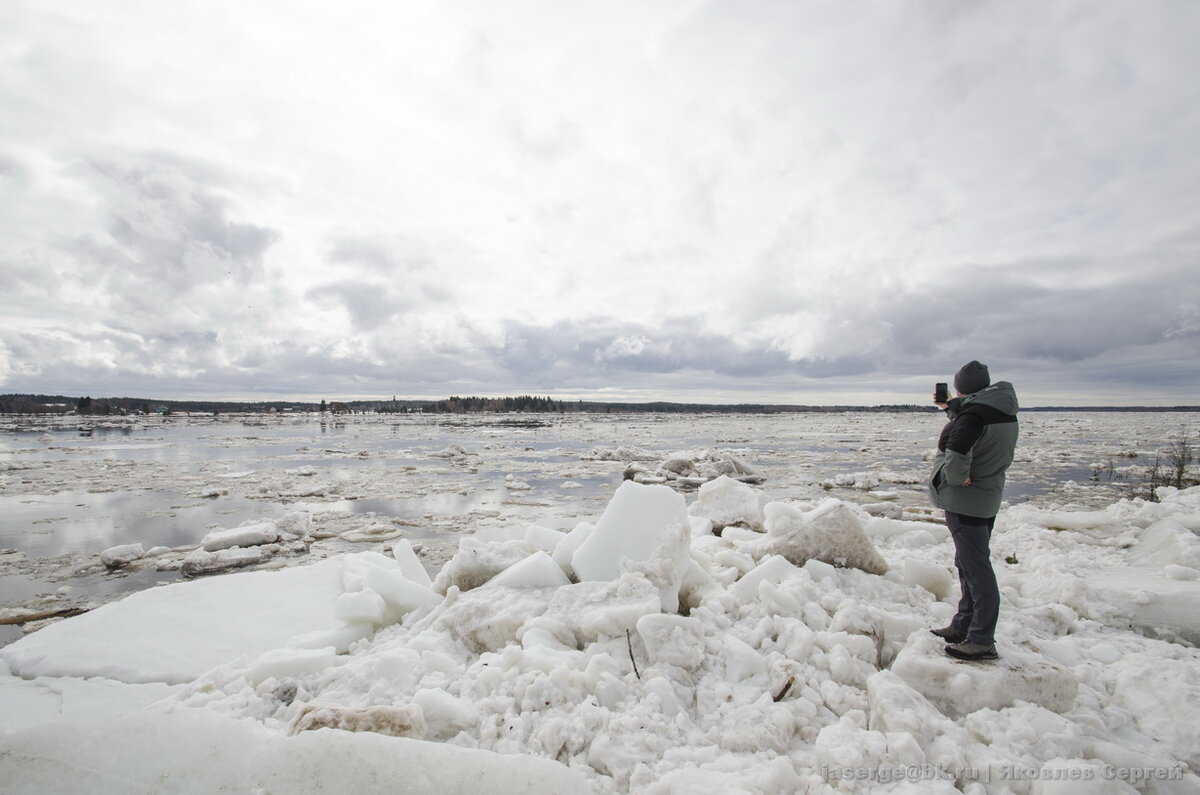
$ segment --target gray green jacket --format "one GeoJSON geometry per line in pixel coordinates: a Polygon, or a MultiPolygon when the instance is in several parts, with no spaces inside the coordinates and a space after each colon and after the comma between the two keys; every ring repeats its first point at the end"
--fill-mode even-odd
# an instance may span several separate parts
{"type": "Polygon", "coordinates": [[[951,400],[947,410],[949,420],[942,432],[928,485],[931,500],[936,507],[967,516],[986,519],[997,515],[1001,503],[1006,471],[1012,461],[1018,436],[1018,403],[1015,391],[1010,383],[1001,381],[973,394],[951,400]]]}

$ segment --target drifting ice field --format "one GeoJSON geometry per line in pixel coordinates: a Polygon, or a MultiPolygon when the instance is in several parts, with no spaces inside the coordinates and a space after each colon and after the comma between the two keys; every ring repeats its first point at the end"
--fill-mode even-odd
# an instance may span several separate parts
{"type": "Polygon", "coordinates": [[[83,614],[0,638],[0,772],[6,792],[263,791],[536,792],[1200,792],[1200,489],[1161,491],[1159,503],[1127,498],[1121,468],[1144,464],[1194,418],[1176,414],[1028,414],[992,548],[1003,599],[996,663],[953,663],[926,629],[947,623],[958,596],[950,537],[924,498],[923,476],[942,419],[938,415],[849,413],[778,416],[611,416],[186,418],[91,425],[15,424],[0,439],[0,596],[11,615],[92,606],[83,614]]]}

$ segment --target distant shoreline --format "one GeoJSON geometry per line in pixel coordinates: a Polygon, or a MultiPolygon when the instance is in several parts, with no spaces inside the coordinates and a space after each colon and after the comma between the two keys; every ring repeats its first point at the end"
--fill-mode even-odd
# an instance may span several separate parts
{"type": "MultiPolygon", "coordinates": [[[[765,414],[863,412],[888,413],[938,411],[934,406],[908,405],[877,405],[873,406],[781,404],[712,404],[654,401],[647,403],[556,400],[548,397],[519,396],[494,398],[452,397],[441,400],[261,401],[160,400],[144,398],[115,397],[99,398],[54,395],[0,394],[0,415],[129,416],[182,413],[330,413],[512,414],[517,413],[558,414],[653,413],[710,414],[765,414]]],[[[1138,412],[1179,413],[1200,412],[1198,406],[1044,406],[1022,407],[1022,412],[1138,412]]]]}

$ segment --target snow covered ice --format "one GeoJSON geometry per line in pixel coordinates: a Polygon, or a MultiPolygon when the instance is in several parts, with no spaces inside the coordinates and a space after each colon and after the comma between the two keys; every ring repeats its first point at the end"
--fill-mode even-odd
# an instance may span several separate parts
{"type": "MultiPolygon", "coordinates": [[[[666,485],[624,482],[589,512],[569,517],[557,510],[465,535],[437,566],[404,537],[273,570],[245,571],[151,588],[46,627],[0,649],[0,769],[6,791],[152,791],[164,782],[189,790],[512,792],[1200,792],[1200,569],[1200,489],[1161,491],[1161,501],[1119,500],[1086,510],[1018,503],[1001,511],[992,547],[1003,599],[996,663],[960,663],[947,658],[927,628],[946,624],[958,595],[949,534],[916,509],[890,519],[818,488],[802,499],[719,475],[686,496],[666,485]]],[[[254,527],[252,523],[209,534],[210,556],[317,532],[293,521],[254,527]]]]}

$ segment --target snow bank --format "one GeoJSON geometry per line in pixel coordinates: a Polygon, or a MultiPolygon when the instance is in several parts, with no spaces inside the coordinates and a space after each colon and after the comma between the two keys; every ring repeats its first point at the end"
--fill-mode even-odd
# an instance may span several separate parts
{"type": "Polygon", "coordinates": [[[7,728],[25,727],[58,720],[84,720],[109,717],[138,710],[178,692],[182,686],[159,683],[131,684],[98,677],[83,679],[75,677],[38,677],[31,680],[20,679],[14,676],[0,676],[0,732],[7,728]]]}
{"type": "Polygon", "coordinates": [[[10,793],[161,791],[166,781],[171,789],[201,792],[334,792],[455,793],[516,792],[552,795],[591,792],[582,776],[553,761],[522,755],[507,755],[367,733],[355,733],[326,729],[287,736],[251,720],[239,720],[207,710],[176,710],[152,709],[108,719],[53,724],[0,736],[7,751],[0,755],[0,777],[10,793]]]}
{"type": "Polygon", "coordinates": [[[1073,512],[1048,512],[1020,505],[1007,513],[1016,524],[1015,530],[1041,548],[1051,547],[1058,553],[1039,555],[1025,563],[1032,576],[1022,577],[1016,584],[1024,597],[1065,604],[1083,616],[1120,628],[1134,627],[1143,633],[1198,644],[1200,638],[1200,486],[1182,491],[1171,488],[1160,489],[1161,503],[1125,499],[1101,511],[1073,512]],[[1057,531],[1048,538],[1046,528],[1057,531]]]}
{"type": "MultiPolygon", "coordinates": [[[[533,525],[514,541],[467,536],[432,583],[407,543],[282,572],[243,574],[154,589],[47,628],[0,651],[16,676],[107,676],[126,682],[182,682],[168,695],[174,710],[153,706],[97,721],[9,729],[0,771],[17,790],[69,789],[83,777],[102,790],[169,776],[204,789],[396,788],[400,791],[790,792],[813,791],[986,791],[1000,780],[1014,793],[1057,792],[1041,774],[1092,775],[1102,785],[1138,774],[1170,776],[1158,793],[1200,789],[1199,685],[1200,651],[1177,641],[1196,620],[1187,595],[1198,581],[1168,574],[1191,566],[1200,490],[1168,494],[1162,504],[1122,503],[1084,518],[1054,517],[1077,530],[1050,529],[1028,508],[1002,513],[992,545],[1003,598],[997,662],[963,663],[948,658],[929,628],[947,623],[957,598],[952,546],[943,526],[873,517],[844,501],[778,502],[734,480],[713,480],[688,511],[683,495],[666,487],[623,482],[596,523],[581,522],[568,534],[533,525]],[[1133,562],[1138,581],[1109,578],[1133,562]],[[725,522],[722,535],[695,531],[699,528],[725,522]],[[897,770],[917,771],[918,780],[896,778],[897,770]]],[[[52,698],[47,688],[8,681],[0,690],[0,705],[52,698]]]]}

